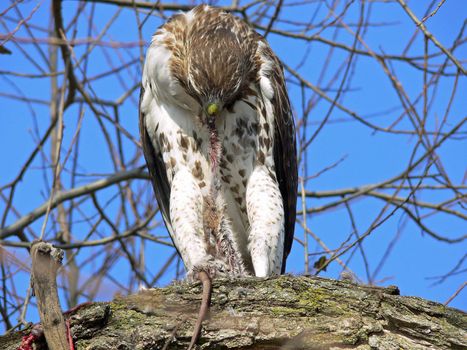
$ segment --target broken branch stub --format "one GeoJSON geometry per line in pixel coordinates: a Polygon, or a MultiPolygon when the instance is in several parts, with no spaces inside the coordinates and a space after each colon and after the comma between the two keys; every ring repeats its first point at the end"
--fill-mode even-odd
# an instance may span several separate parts
{"type": "Polygon", "coordinates": [[[31,248],[32,266],[32,275],[34,291],[36,296],[38,309],[47,344],[50,350],[60,350],[69,349],[69,345],[67,339],[67,331],[65,322],[60,305],[58,296],[56,279],[58,269],[61,265],[63,257],[63,251],[54,247],[49,243],[39,241],[33,243],[31,248]]]}

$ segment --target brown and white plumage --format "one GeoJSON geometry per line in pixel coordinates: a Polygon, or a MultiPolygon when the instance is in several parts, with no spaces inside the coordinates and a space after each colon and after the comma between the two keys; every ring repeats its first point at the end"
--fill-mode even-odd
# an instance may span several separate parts
{"type": "Polygon", "coordinates": [[[203,269],[213,274],[220,273],[263,276],[284,272],[286,258],[290,251],[293,239],[297,186],[297,170],[294,125],[280,62],[262,37],[241,20],[216,8],[202,5],[184,14],[176,15],[156,32],[147,53],[142,82],[139,119],[143,149],[160,209],[169,232],[189,274],[203,269]]]}

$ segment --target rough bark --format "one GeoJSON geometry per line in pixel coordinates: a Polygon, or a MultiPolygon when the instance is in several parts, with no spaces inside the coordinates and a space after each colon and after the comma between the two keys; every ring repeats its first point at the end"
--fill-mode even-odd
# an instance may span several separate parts
{"type": "MultiPolygon", "coordinates": [[[[433,302],[414,297],[399,297],[397,287],[381,288],[354,284],[349,282],[302,276],[281,276],[276,278],[264,279],[249,278],[238,280],[215,279],[213,287],[212,304],[210,317],[204,324],[202,334],[198,344],[198,349],[419,349],[467,349],[467,317],[464,312],[433,302]]],[[[69,315],[76,348],[92,350],[117,349],[162,349],[166,344],[168,349],[186,349],[190,340],[201,297],[201,287],[199,283],[191,284],[182,283],[164,288],[151,289],[126,297],[118,297],[112,302],[91,304],[78,309],[69,315]]],[[[21,336],[28,334],[28,330],[0,337],[0,349],[14,350],[20,345],[21,336]]]]}
{"type": "Polygon", "coordinates": [[[42,241],[37,241],[32,244],[31,250],[33,285],[42,326],[47,343],[50,350],[68,350],[69,346],[67,340],[67,330],[65,322],[60,306],[56,279],[58,269],[61,265],[63,255],[63,251],[55,248],[50,244],[42,241]]]}

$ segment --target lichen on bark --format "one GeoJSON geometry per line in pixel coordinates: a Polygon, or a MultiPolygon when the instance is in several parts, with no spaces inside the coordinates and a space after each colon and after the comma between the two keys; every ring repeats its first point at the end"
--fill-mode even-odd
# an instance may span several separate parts
{"type": "MultiPolygon", "coordinates": [[[[209,319],[205,321],[198,345],[199,349],[374,349],[467,349],[467,318],[464,312],[418,298],[399,296],[396,287],[381,288],[307,276],[280,276],[268,279],[248,278],[232,280],[226,279],[214,279],[211,313],[209,319]]],[[[103,349],[161,349],[165,346],[169,349],[186,349],[191,337],[201,297],[201,284],[180,283],[163,288],[150,289],[125,297],[118,297],[107,303],[95,303],[77,310],[70,318],[76,349],[98,350],[103,349]]],[[[0,349],[13,350],[19,345],[21,332],[0,338],[0,349]]]]}

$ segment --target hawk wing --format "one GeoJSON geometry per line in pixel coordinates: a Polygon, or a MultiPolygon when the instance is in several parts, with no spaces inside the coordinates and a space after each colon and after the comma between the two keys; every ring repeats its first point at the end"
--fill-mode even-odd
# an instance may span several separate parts
{"type": "Polygon", "coordinates": [[[143,151],[143,152],[147,165],[149,171],[152,184],[162,217],[172,237],[172,227],[170,219],[170,186],[162,156],[162,153],[154,148],[146,128],[145,118],[145,114],[142,110],[142,104],[145,92],[145,88],[143,85],[140,90],[139,109],[139,126],[143,151]]]}
{"type": "Polygon", "coordinates": [[[274,148],[273,150],[276,175],[282,197],[285,217],[284,224],[284,250],[282,268],[281,274],[285,272],[286,262],[287,257],[290,252],[293,242],[296,212],[297,193],[298,175],[296,150],[295,127],[290,104],[287,93],[282,66],[278,59],[269,48],[266,52],[273,63],[270,78],[274,93],[272,101],[275,117],[274,136],[274,148]]]}

